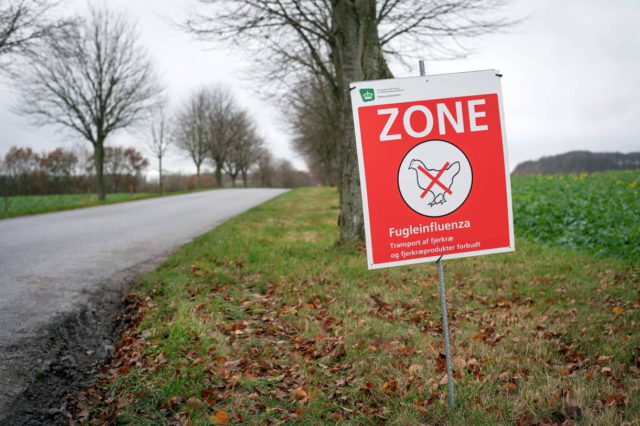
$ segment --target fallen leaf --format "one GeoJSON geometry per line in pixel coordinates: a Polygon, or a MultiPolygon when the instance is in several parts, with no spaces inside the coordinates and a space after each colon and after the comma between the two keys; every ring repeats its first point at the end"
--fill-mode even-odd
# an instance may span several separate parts
{"type": "Polygon", "coordinates": [[[500,391],[507,394],[516,392],[518,390],[518,386],[515,384],[510,382],[508,383],[507,383],[500,388],[500,391]]]}
{"type": "Polygon", "coordinates": [[[484,333],[480,332],[481,333],[478,333],[472,337],[472,340],[477,341],[481,341],[485,340],[486,336],[484,333]]]}
{"type": "Polygon", "coordinates": [[[623,406],[627,404],[628,400],[625,396],[620,394],[618,394],[614,395],[606,396],[602,401],[605,405],[610,406],[623,406]]]}
{"type": "Polygon", "coordinates": [[[297,388],[292,391],[292,396],[294,400],[299,401],[304,400],[308,395],[303,386],[297,388]]]}
{"type": "Polygon", "coordinates": [[[420,365],[416,364],[412,364],[408,369],[409,373],[413,375],[417,375],[422,371],[423,367],[420,365]]]}
{"type": "Polygon", "coordinates": [[[186,401],[186,406],[191,409],[200,409],[204,407],[204,402],[198,398],[192,397],[186,401]]]}
{"type": "Polygon", "coordinates": [[[393,393],[397,391],[397,383],[395,380],[391,380],[393,381],[386,382],[382,385],[382,389],[385,390],[386,393],[393,393]]]}
{"type": "Polygon", "coordinates": [[[613,312],[618,315],[621,315],[624,311],[623,307],[617,306],[613,308],[612,307],[612,312],[613,312]]]}
{"type": "Polygon", "coordinates": [[[182,398],[177,396],[174,396],[169,398],[166,405],[169,407],[173,408],[179,406],[182,402],[182,398]]]}
{"type": "Polygon", "coordinates": [[[210,421],[215,424],[230,424],[228,412],[221,410],[217,410],[209,419],[210,421]]]}

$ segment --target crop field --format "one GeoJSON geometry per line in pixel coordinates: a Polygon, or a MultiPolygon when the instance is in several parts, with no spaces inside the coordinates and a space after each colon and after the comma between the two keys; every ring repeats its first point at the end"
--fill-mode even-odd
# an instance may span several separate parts
{"type": "Polygon", "coordinates": [[[542,244],[582,250],[600,256],[609,256],[636,261],[640,260],[640,171],[624,171],[602,173],[542,176],[517,176],[512,178],[512,194],[516,235],[542,244]]]}

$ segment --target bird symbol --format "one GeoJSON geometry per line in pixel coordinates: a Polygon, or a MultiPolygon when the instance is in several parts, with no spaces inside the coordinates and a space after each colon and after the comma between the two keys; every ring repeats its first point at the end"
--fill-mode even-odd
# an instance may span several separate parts
{"type": "MultiPolygon", "coordinates": [[[[418,169],[421,167],[429,172],[433,176],[440,174],[440,170],[434,169],[428,169],[423,162],[417,159],[412,159],[408,168],[416,172],[417,184],[420,189],[425,190],[434,180],[418,169]]],[[[461,164],[457,161],[448,166],[437,179],[443,185],[450,190],[453,184],[454,178],[460,172],[461,164]]],[[[442,205],[447,201],[445,197],[445,189],[437,184],[432,184],[428,194],[429,198],[427,199],[429,206],[433,207],[434,205],[438,204],[442,205]]]]}

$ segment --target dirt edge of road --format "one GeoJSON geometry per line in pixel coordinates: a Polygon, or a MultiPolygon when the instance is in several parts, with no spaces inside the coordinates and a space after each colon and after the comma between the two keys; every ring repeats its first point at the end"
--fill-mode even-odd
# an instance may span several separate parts
{"type": "Polygon", "coordinates": [[[67,398],[69,394],[78,393],[90,384],[99,374],[100,364],[112,353],[115,343],[130,317],[127,313],[127,303],[126,296],[132,286],[139,278],[159,265],[171,253],[167,253],[162,256],[144,262],[121,272],[101,285],[101,290],[90,295],[86,304],[75,311],[61,315],[40,331],[36,338],[30,338],[12,348],[12,352],[21,353],[19,361],[14,370],[25,372],[26,387],[19,393],[13,401],[0,409],[0,425],[67,425],[69,421],[66,412],[67,398]]]}

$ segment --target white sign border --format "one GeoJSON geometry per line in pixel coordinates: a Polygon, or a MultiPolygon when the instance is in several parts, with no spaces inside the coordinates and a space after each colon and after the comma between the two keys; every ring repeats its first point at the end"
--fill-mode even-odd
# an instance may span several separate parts
{"type": "Polygon", "coordinates": [[[509,252],[515,251],[515,241],[513,219],[510,174],[508,152],[500,79],[502,75],[496,70],[483,70],[457,73],[441,74],[395,79],[374,80],[354,82],[350,84],[351,99],[358,161],[365,230],[365,235],[368,269],[377,269],[435,261],[441,258],[443,260],[509,252]],[[471,250],[467,252],[424,257],[374,264],[372,247],[370,221],[359,115],[358,108],[364,106],[381,105],[410,102],[489,94],[496,94],[498,98],[498,107],[499,111],[505,171],[509,228],[509,246],[483,250],[471,250]],[[431,82],[428,99],[423,93],[409,93],[410,98],[396,99],[392,98],[388,101],[381,101],[377,99],[365,103],[361,100],[359,88],[369,88],[378,89],[394,83],[405,87],[420,81],[431,82]]]}

